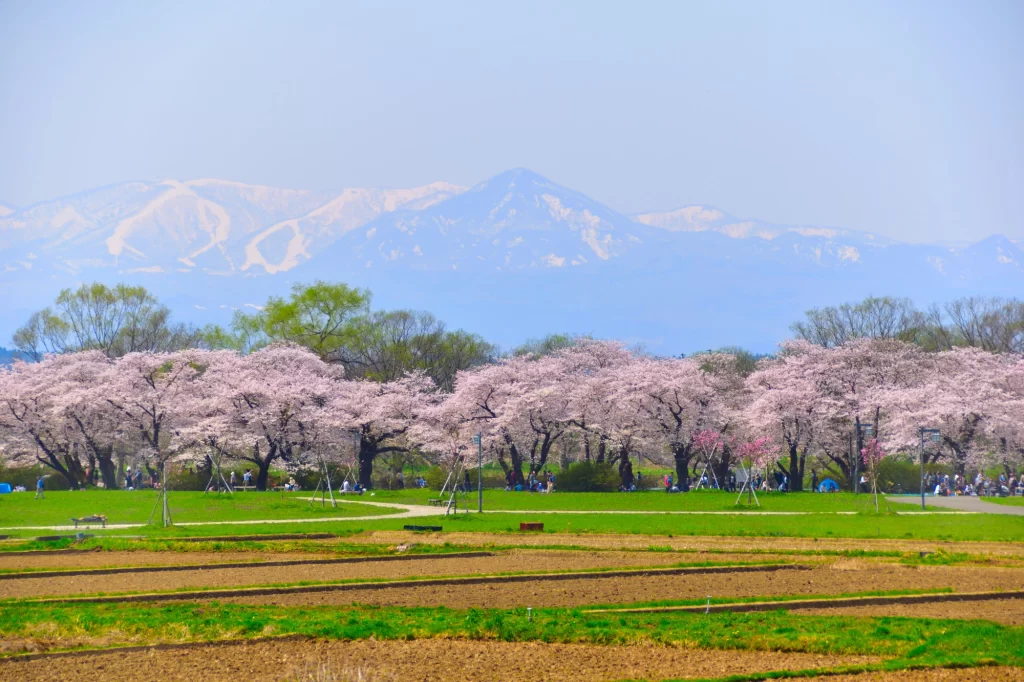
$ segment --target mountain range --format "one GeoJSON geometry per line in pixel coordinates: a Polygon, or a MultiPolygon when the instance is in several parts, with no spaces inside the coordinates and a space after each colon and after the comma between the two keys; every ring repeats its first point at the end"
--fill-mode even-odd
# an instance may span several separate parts
{"type": "Polygon", "coordinates": [[[0,339],[7,338],[29,313],[50,303],[60,289],[90,281],[142,283],[173,308],[180,320],[227,323],[233,309],[258,306],[268,295],[284,293],[292,283],[324,279],[371,288],[378,307],[418,307],[505,346],[552,332],[588,333],[640,343],[657,353],[680,353],[732,344],[770,351],[806,308],[851,300],[870,294],[908,295],[921,305],[965,295],[1017,295],[1024,290],[1024,252],[1017,243],[996,234],[966,245],[904,243],[876,234],[845,229],[774,224],[735,217],[713,207],[689,206],[671,211],[626,215],[525,169],[512,169],[469,188],[441,182],[409,189],[348,189],[332,192],[283,189],[215,179],[121,183],[21,208],[0,203],[0,292],[7,303],[0,310],[0,339]]]}

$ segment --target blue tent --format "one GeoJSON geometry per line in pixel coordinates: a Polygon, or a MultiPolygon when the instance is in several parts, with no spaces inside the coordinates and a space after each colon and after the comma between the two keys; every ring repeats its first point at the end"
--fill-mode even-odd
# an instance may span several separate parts
{"type": "Polygon", "coordinates": [[[8,483],[0,483],[0,494],[4,494],[11,493],[12,491],[11,485],[8,483]]]}
{"type": "Polygon", "coordinates": [[[820,483],[818,487],[818,492],[839,492],[839,486],[833,479],[827,478],[820,483]]]}

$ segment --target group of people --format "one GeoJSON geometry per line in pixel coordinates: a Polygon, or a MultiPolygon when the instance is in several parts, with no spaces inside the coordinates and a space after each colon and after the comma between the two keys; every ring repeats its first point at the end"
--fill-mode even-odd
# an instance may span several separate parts
{"type": "Polygon", "coordinates": [[[550,493],[554,492],[555,482],[555,476],[549,472],[544,472],[538,477],[535,472],[531,472],[525,483],[519,482],[515,482],[511,471],[506,474],[506,491],[523,491],[543,493],[550,493]]]}
{"type": "Polygon", "coordinates": [[[1018,475],[1011,472],[1009,476],[1004,473],[993,479],[980,470],[972,480],[958,474],[951,476],[947,474],[927,474],[925,481],[925,487],[937,496],[999,496],[1003,497],[1019,495],[1024,495],[1024,471],[1018,475]]]}
{"type": "Polygon", "coordinates": [[[356,494],[361,495],[365,493],[365,488],[357,481],[353,484],[346,478],[345,478],[342,485],[341,492],[345,494],[356,494]]]}
{"type": "MultiPolygon", "coordinates": [[[[230,492],[234,492],[237,486],[237,480],[236,473],[233,469],[229,474],[228,480],[226,484],[226,491],[230,492]]],[[[251,470],[246,469],[243,474],[242,479],[243,483],[243,487],[247,489],[252,487],[252,475],[251,470]]],[[[218,480],[218,477],[214,477],[207,488],[207,492],[218,490],[222,479],[218,480]]]]}

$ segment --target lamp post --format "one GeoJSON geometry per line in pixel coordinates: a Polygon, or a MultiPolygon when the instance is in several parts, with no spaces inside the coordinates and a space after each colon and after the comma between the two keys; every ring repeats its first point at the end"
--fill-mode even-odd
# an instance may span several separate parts
{"type": "Polygon", "coordinates": [[[861,457],[861,452],[863,448],[863,439],[866,437],[871,438],[873,435],[873,429],[874,425],[870,423],[861,423],[858,416],[856,423],[856,429],[857,433],[856,442],[856,449],[854,463],[854,490],[855,494],[859,493],[860,484],[859,479],[859,465],[861,457]]]}
{"type": "Polygon", "coordinates": [[[925,438],[928,437],[929,442],[939,442],[941,437],[940,429],[932,429],[920,428],[920,475],[921,509],[925,510],[925,488],[924,477],[925,455],[925,438]]]}
{"type": "Polygon", "coordinates": [[[481,433],[478,433],[473,436],[473,442],[478,445],[478,512],[482,512],[483,501],[482,490],[482,440],[481,433]]]}

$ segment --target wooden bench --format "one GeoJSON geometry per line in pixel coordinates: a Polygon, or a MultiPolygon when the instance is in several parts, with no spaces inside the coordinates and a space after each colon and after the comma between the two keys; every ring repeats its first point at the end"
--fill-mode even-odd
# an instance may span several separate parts
{"type": "Polygon", "coordinates": [[[78,518],[72,517],[71,519],[74,523],[76,530],[81,522],[82,524],[100,522],[105,529],[107,518],[105,515],[99,514],[78,518]]]}
{"type": "Polygon", "coordinates": [[[438,507],[443,506],[447,502],[442,498],[433,498],[428,500],[428,506],[436,506],[438,507]]]}

